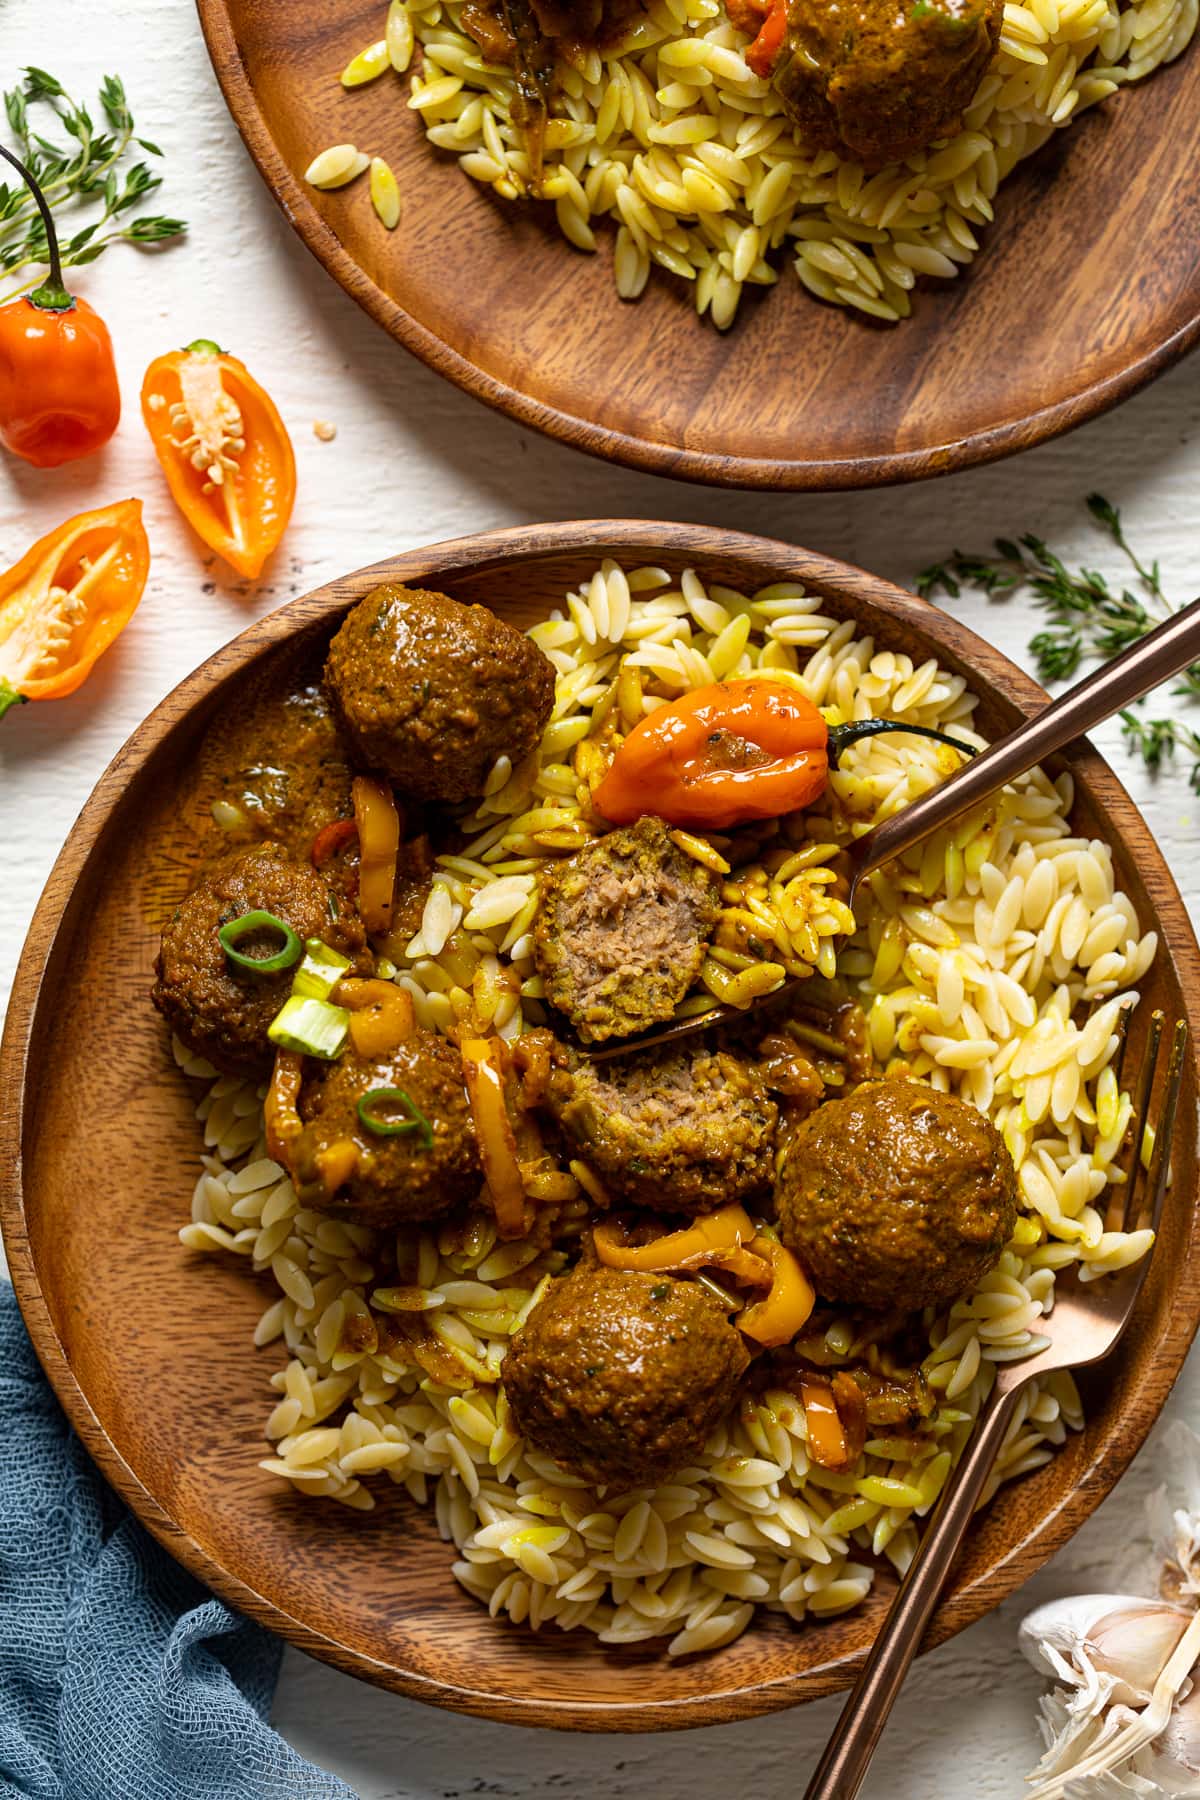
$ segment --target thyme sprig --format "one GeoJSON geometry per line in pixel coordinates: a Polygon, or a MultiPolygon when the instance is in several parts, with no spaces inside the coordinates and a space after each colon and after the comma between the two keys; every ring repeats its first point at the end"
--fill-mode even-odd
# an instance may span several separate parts
{"type": "MultiPolygon", "coordinates": [[[[116,75],[105,76],[99,89],[100,127],[83,104],[76,102],[57,79],[38,67],[27,67],[19,85],[3,95],[5,113],[22,161],[30,168],[54,210],[98,203],[100,214],[71,235],[60,232],[63,266],[72,267],[94,262],[110,244],[122,240],[148,246],[178,237],[187,229],[184,220],[137,210],[161,186],[162,176],[146,162],[127,160],[135,147],[158,159],[163,155],[157,144],[137,134],[122,82],[116,75]],[[39,108],[56,119],[66,138],[55,141],[35,126],[39,108]]],[[[28,191],[21,183],[0,183],[0,271],[23,278],[0,297],[4,301],[34,285],[39,271],[49,260],[44,224],[28,191]]]]}
{"type": "MultiPolygon", "coordinates": [[[[926,597],[940,589],[955,599],[966,585],[995,598],[1025,587],[1048,618],[1048,628],[1035,634],[1028,645],[1041,680],[1062,681],[1074,676],[1086,659],[1108,660],[1144,638],[1177,609],[1163,592],[1159,563],[1144,563],[1126,538],[1119,510],[1098,493],[1088,495],[1085,503],[1094,521],[1122,553],[1133,571],[1132,583],[1113,586],[1102,571],[1084,566],[1072,572],[1041,538],[1029,532],[1018,539],[996,538],[992,555],[955,550],[949,558],[922,571],[916,581],[917,591],[926,597]]],[[[1128,709],[1121,714],[1123,736],[1129,749],[1153,772],[1179,751],[1191,757],[1190,784],[1200,794],[1200,732],[1178,718],[1149,718],[1128,709]]],[[[1176,696],[1200,701],[1200,663],[1193,663],[1170,690],[1176,696]]]]}

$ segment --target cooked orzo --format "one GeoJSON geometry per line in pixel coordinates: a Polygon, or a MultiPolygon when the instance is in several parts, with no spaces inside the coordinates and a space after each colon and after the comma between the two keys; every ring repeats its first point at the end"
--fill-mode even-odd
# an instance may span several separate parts
{"type": "MultiPolygon", "coordinates": [[[[796,971],[809,974],[789,1044],[800,1061],[769,1103],[784,1112],[800,1093],[813,1121],[866,1074],[914,1077],[936,1096],[966,1100],[1011,1155],[1017,1192],[987,1274],[953,1300],[898,1321],[839,1304],[820,1306],[787,1353],[764,1353],[694,1455],[660,1480],[600,1487],[521,1439],[501,1376],[506,1349],[559,1270],[574,1263],[609,1179],[576,1143],[547,1131],[538,1158],[521,1165],[535,1223],[522,1237],[498,1234],[498,1208],[478,1201],[441,1219],[380,1230],[307,1202],[266,1142],[261,1082],[229,1073],[212,1082],[198,1108],[206,1145],[183,1245],[240,1256],[273,1289],[254,1336],[269,1366],[263,1469],[313,1498],[367,1511],[384,1482],[433,1507],[459,1582],[495,1614],[536,1627],[590,1630],[611,1645],[661,1637],[673,1657],[729,1644],[763,1605],[798,1622],[844,1611],[864,1599],[882,1559],[900,1571],[1003,1362],[1031,1354],[1060,1269],[1097,1277],[1145,1254],[1150,1234],[1105,1231],[1102,1201],[1132,1109],[1113,1072],[1121,1016],[1157,949],[1114,879],[1110,847],[1071,832],[1072,781],[1035,772],[871,881],[859,928],[845,906],[839,847],[946,775],[958,752],[914,736],[882,736],[850,748],[808,809],[752,827],[673,833],[672,842],[711,882],[718,914],[687,1008],[753,997],[796,971]],[[907,1394],[892,1427],[875,1419],[848,1467],[822,1462],[804,1386],[854,1368],[870,1393],[907,1394]],[[807,1374],[797,1386],[780,1354],[796,1356],[807,1374]]],[[[516,1047],[550,1019],[536,960],[542,874],[607,832],[591,801],[624,734],[694,690],[760,673],[819,706],[830,724],[881,716],[945,730],[975,746],[974,699],[961,676],[877,646],[794,583],[749,593],[607,562],[529,636],[555,668],[553,708],[532,750],[494,760],[482,799],[455,811],[459,830],[380,968],[427,1031],[468,1044],[491,1034],[516,1047]]],[[[1029,1382],[992,1477],[992,1488],[1040,1465],[1082,1420],[1075,1384],[1064,1372],[1029,1382]]],[[[629,852],[638,868],[671,866],[672,849],[638,840],[629,852]]],[[[190,1076],[212,1078],[213,1065],[176,1042],[177,1061],[190,1076]]],[[[244,804],[218,799],[217,823],[236,829],[244,804]]],[[[752,1248],[771,1254],[774,1227],[760,1219],[752,1248]]],[[[736,1306],[720,1265],[711,1289],[736,1306]]]]}
{"type": "MultiPolygon", "coordinates": [[[[977,86],[914,146],[911,139],[885,160],[830,146],[830,124],[802,132],[790,115],[773,76],[755,72],[751,30],[738,30],[721,0],[648,0],[611,43],[577,42],[560,55],[549,94],[543,158],[532,153],[527,129],[514,116],[517,77],[507,61],[488,61],[479,43],[480,0],[390,0],[385,38],[351,62],[342,79],[350,87],[391,70],[407,83],[406,105],[418,112],[430,144],[455,157],[464,173],[508,201],[537,196],[553,204],[559,231],[580,252],[598,250],[597,225],[615,228],[611,265],[617,294],[630,301],[643,293],[654,265],[691,284],[696,310],[722,330],[733,324],[744,288],[774,285],[786,264],[816,298],[891,322],[908,316],[916,278],[952,279],[977,253],[1000,185],[1016,165],[1088,109],[1182,53],[1195,33],[1198,0],[994,0],[991,49],[977,86]]],[[[368,167],[368,157],[348,144],[321,152],[306,173],[317,187],[343,186],[368,167]]],[[[945,6],[957,17],[955,0],[917,0],[911,11],[890,9],[902,27],[945,6]]],[[[745,24],[768,0],[733,0],[732,15],[745,24]]],[[[927,68],[917,90],[938,89],[927,68]]]]}

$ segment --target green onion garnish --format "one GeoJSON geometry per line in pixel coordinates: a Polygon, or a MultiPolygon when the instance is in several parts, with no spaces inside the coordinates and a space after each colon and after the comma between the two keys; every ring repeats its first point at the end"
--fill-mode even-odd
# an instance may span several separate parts
{"type": "Polygon", "coordinates": [[[358,1117],[365,1128],[374,1135],[385,1137],[406,1134],[414,1130],[418,1132],[424,1148],[433,1148],[433,1134],[430,1123],[405,1090],[391,1087],[383,1087],[370,1090],[357,1101],[358,1117]],[[398,1105],[404,1108],[408,1116],[400,1119],[378,1117],[374,1109],[381,1105],[398,1105]]]}
{"type": "Polygon", "coordinates": [[[297,933],[283,920],[266,910],[253,910],[222,924],[218,931],[219,940],[229,960],[238,966],[257,973],[269,974],[290,968],[302,955],[301,943],[297,933]],[[268,930],[281,934],[283,941],[281,948],[270,956],[260,957],[243,954],[235,947],[240,940],[253,933],[268,930]]]}
{"type": "Polygon", "coordinates": [[[279,1048],[332,1061],[340,1054],[349,1032],[350,1012],[323,999],[307,996],[293,995],[288,998],[268,1029],[268,1038],[279,1048]]]}
{"type": "Polygon", "coordinates": [[[293,995],[328,1000],[339,981],[351,967],[351,962],[315,936],[306,940],[304,957],[294,976],[292,990],[293,995]]]}

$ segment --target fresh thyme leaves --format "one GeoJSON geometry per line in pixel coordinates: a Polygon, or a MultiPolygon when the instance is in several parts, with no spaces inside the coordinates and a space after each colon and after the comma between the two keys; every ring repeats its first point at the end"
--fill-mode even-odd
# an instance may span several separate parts
{"type": "MultiPolygon", "coordinates": [[[[929,566],[916,578],[917,591],[926,597],[939,588],[954,599],[966,585],[995,597],[1026,587],[1048,618],[1048,626],[1033,637],[1029,646],[1040,679],[1053,682],[1072,678],[1086,659],[1108,660],[1140,640],[1176,610],[1163,592],[1158,561],[1144,563],[1126,539],[1119,510],[1095,492],[1085,502],[1094,521],[1125,557],[1133,572],[1132,584],[1114,587],[1100,570],[1082,567],[1072,572],[1042,539],[1028,532],[1018,540],[996,539],[992,555],[955,551],[945,562],[929,566]]],[[[1190,786],[1200,794],[1200,731],[1176,719],[1147,719],[1130,710],[1121,714],[1125,743],[1153,771],[1178,752],[1191,756],[1190,786]]],[[[1181,697],[1200,701],[1200,662],[1189,667],[1170,692],[1181,697]]]]}
{"type": "MultiPolygon", "coordinates": [[[[34,174],[54,211],[88,203],[100,206],[99,215],[72,235],[60,228],[63,267],[77,266],[95,261],[111,243],[121,240],[147,245],[175,239],[187,229],[184,220],[138,210],[161,183],[162,176],[143,161],[128,161],[134,147],[157,159],[163,155],[157,145],[135,133],[134,121],[119,77],[105,76],[98,97],[104,124],[97,126],[85,105],[75,102],[58,80],[40,68],[28,67],[19,85],[2,96],[8,123],[18,142],[18,153],[34,174]],[[66,137],[56,142],[36,128],[38,110],[51,114],[66,137]]],[[[33,285],[35,277],[23,272],[44,267],[48,253],[45,230],[32,198],[22,184],[0,183],[0,271],[21,278],[0,300],[7,299],[33,285]]]]}

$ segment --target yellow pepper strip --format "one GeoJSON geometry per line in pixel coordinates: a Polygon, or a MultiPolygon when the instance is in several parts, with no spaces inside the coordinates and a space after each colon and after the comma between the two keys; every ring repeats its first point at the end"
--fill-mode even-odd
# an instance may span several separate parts
{"type": "Polygon", "coordinates": [[[399,811],[389,786],[375,777],[356,777],[352,784],[352,798],[360,849],[358,909],[368,933],[385,933],[391,928],[397,861],[401,831],[399,811]]]}
{"type": "Polygon", "coordinates": [[[352,1140],[343,1138],[335,1141],[316,1152],[315,1160],[327,1198],[332,1198],[339,1188],[352,1178],[356,1171],[359,1159],[359,1150],[352,1140]]]}
{"type": "Polygon", "coordinates": [[[272,1075],[264,1105],[264,1119],[268,1154],[286,1168],[290,1168],[289,1155],[291,1144],[302,1128],[297,1106],[303,1070],[303,1056],[291,1051],[279,1050],[276,1054],[272,1075]]]}
{"type": "Polygon", "coordinates": [[[521,1237],[528,1228],[528,1210],[514,1132],[505,1097],[504,1048],[500,1040],[464,1038],[460,1045],[464,1076],[487,1186],[495,1216],[498,1235],[506,1240],[521,1237]]]}
{"type": "Polygon", "coordinates": [[[771,1284],[768,1294],[739,1315],[736,1322],[743,1332],[765,1346],[774,1347],[791,1341],[810,1316],[815,1302],[815,1293],[798,1260],[785,1246],[763,1235],[755,1239],[751,1247],[753,1254],[764,1259],[771,1269],[771,1284]]]}
{"type": "Polygon", "coordinates": [[[614,1268],[656,1271],[697,1267],[718,1260],[719,1253],[735,1251],[755,1238],[755,1227],[741,1205],[728,1205],[697,1219],[686,1229],[667,1234],[648,1244],[633,1246],[626,1243],[623,1227],[618,1220],[604,1220],[593,1229],[593,1241],[597,1256],[602,1263],[614,1268]]]}
{"type": "Polygon", "coordinates": [[[831,1389],[801,1374],[800,1389],[806,1417],[808,1449],[811,1460],[821,1466],[835,1471],[845,1469],[851,1461],[848,1445],[831,1389]]]}
{"type": "Polygon", "coordinates": [[[341,980],[334,990],[335,1003],[350,1012],[349,1034],[356,1053],[367,1059],[386,1057],[412,1035],[415,1025],[412,997],[392,982],[380,979],[350,979],[341,980]]]}

